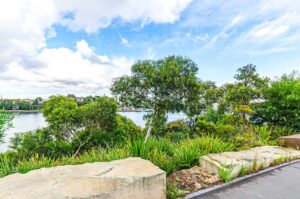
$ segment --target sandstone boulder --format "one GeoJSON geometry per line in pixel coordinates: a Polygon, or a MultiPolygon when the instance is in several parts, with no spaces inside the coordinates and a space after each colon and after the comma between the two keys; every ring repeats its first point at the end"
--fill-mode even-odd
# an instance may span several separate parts
{"type": "Polygon", "coordinates": [[[128,199],[144,199],[148,198],[157,199],[165,199],[166,173],[148,161],[138,158],[128,158],[128,159],[106,162],[90,163],[79,165],[60,166],[51,168],[45,168],[31,171],[26,174],[14,174],[0,179],[0,198],[11,199],[86,199],[113,199],[117,198],[128,199]]]}
{"type": "Polygon", "coordinates": [[[298,150],[300,149],[300,134],[294,134],[296,135],[284,136],[279,138],[279,141],[282,141],[285,146],[294,148],[298,150]]]}
{"type": "Polygon", "coordinates": [[[247,150],[236,152],[226,152],[218,154],[211,154],[204,156],[200,157],[200,165],[211,173],[214,174],[219,174],[221,168],[227,168],[231,173],[231,177],[237,177],[240,173],[242,169],[247,170],[256,170],[265,168],[269,167],[273,164],[277,163],[281,163],[287,160],[296,159],[300,158],[300,151],[274,146],[265,146],[261,147],[258,147],[247,150]]]}

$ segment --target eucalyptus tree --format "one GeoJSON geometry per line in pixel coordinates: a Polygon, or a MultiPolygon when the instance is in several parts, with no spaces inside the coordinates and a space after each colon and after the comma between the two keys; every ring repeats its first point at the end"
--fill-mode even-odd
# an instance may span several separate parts
{"type": "Polygon", "coordinates": [[[263,89],[268,86],[269,79],[267,78],[260,77],[256,70],[256,65],[251,64],[238,68],[237,73],[234,77],[237,81],[233,84],[228,84],[225,86],[226,90],[225,97],[226,104],[231,107],[231,111],[241,114],[242,119],[244,124],[246,120],[246,115],[253,113],[253,111],[250,106],[251,102],[262,99],[263,89]]]}
{"type": "Polygon", "coordinates": [[[197,98],[199,84],[199,80],[196,76],[198,69],[197,65],[191,60],[187,58],[179,56],[170,56],[156,61],[148,60],[137,61],[131,68],[131,75],[125,75],[116,79],[111,87],[112,94],[125,106],[150,109],[151,111],[146,115],[148,129],[145,140],[145,144],[151,133],[153,127],[158,127],[164,124],[166,120],[167,113],[172,112],[179,112],[184,110],[187,106],[187,104],[197,98]]]}

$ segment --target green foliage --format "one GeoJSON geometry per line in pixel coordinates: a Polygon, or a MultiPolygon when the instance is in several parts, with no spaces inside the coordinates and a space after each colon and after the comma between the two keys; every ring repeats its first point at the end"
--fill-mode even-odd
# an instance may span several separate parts
{"type": "Polygon", "coordinates": [[[166,195],[167,199],[176,199],[180,198],[186,194],[186,192],[185,191],[178,188],[175,183],[171,183],[173,184],[167,184],[166,191],[166,195]]]}
{"type": "Polygon", "coordinates": [[[192,60],[179,56],[170,56],[163,59],[155,61],[146,60],[144,61],[139,61],[131,67],[131,76],[123,76],[115,80],[111,88],[112,93],[123,105],[131,107],[152,109],[152,111],[147,118],[148,119],[147,126],[153,126],[153,130],[158,129],[158,133],[161,133],[160,129],[165,126],[166,121],[165,117],[168,112],[178,112],[183,110],[186,105],[185,103],[196,97],[197,97],[197,90],[200,85],[196,76],[198,69],[197,65],[192,60]]]}
{"type": "Polygon", "coordinates": [[[195,132],[200,135],[203,135],[207,134],[217,136],[220,138],[224,140],[228,140],[228,139],[236,134],[236,131],[234,126],[230,125],[217,123],[217,124],[203,120],[198,120],[194,128],[194,132],[195,132]]]}
{"type": "Polygon", "coordinates": [[[202,136],[204,137],[201,137],[184,141],[175,149],[174,158],[176,162],[176,166],[179,168],[189,168],[196,165],[198,161],[200,156],[205,155],[209,153],[216,153],[233,150],[234,146],[232,144],[228,143],[222,141],[218,138],[206,136],[202,136]]]}
{"type": "Polygon", "coordinates": [[[34,169],[45,167],[50,167],[59,165],[74,164],[79,164],[89,162],[104,161],[108,161],[125,158],[130,156],[143,158],[151,161],[169,174],[182,168],[187,168],[198,164],[198,160],[201,155],[205,155],[209,153],[215,153],[234,150],[232,144],[223,142],[217,138],[206,136],[184,141],[181,143],[174,143],[165,138],[159,139],[150,139],[145,145],[142,139],[138,139],[128,140],[126,144],[114,145],[116,146],[105,148],[99,148],[88,151],[90,152],[85,151],[76,157],[72,156],[63,156],[54,158],[48,157],[42,154],[36,154],[23,158],[18,157],[18,153],[6,153],[1,155],[0,168],[4,168],[1,170],[0,176],[4,176],[16,172],[24,173],[34,169]]]}
{"type": "Polygon", "coordinates": [[[5,132],[8,128],[12,127],[12,125],[11,120],[12,120],[14,116],[12,114],[2,113],[0,111],[0,144],[3,143],[5,134],[5,132]]]}
{"type": "Polygon", "coordinates": [[[227,111],[234,113],[239,114],[242,120],[243,127],[248,124],[246,116],[254,113],[250,106],[250,101],[261,99],[263,89],[267,87],[268,79],[266,78],[261,78],[256,71],[256,66],[251,64],[250,65],[244,66],[238,69],[238,73],[234,76],[237,81],[235,84],[228,84],[224,86],[225,91],[224,102],[221,107],[227,109],[227,111]]]}
{"type": "Polygon", "coordinates": [[[80,107],[79,108],[77,113],[77,117],[79,117],[79,123],[82,125],[80,126],[91,132],[93,132],[95,129],[110,132],[115,128],[117,124],[116,121],[118,106],[114,100],[110,98],[106,97],[100,97],[95,100],[95,102],[91,102],[80,107]]]}
{"type": "Polygon", "coordinates": [[[199,80],[198,85],[198,86],[194,88],[196,90],[190,91],[193,93],[187,99],[185,103],[183,111],[191,120],[196,116],[200,114],[205,111],[205,109],[212,107],[214,103],[215,103],[219,102],[223,93],[223,91],[217,87],[215,82],[209,81],[204,82],[199,80]]]}
{"type": "Polygon", "coordinates": [[[257,132],[258,136],[258,140],[261,144],[265,145],[268,144],[271,139],[272,130],[267,128],[269,127],[267,126],[263,126],[259,127],[255,127],[255,131],[257,132]]]}
{"type": "Polygon", "coordinates": [[[244,176],[250,173],[251,171],[252,170],[246,167],[242,166],[240,170],[238,177],[239,175],[239,177],[244,176]]]}
{"type": "Polygon", "coordinates": [[[243,149],[247,149],[259,146],[268,145],[275,145],[276,143],[276,139],[278,138],[276,134],[275,128],[267,126],[251,126],[244,129],[245,130],[240,129],[236,136],[232,137],[231,140],[235,145],[237,149],[241,150],[243,149]]]}
{"type": "Polygon", "coordinates": [[[20,99],[16,100],[7,99],[3,100],[0,100],[0,109],[3,110],[7,111],[18,110],[22,110],[26,111],[33,110],[38,110],[41,108],[42,102],[42,98],[39,97],[31,101],[21,100],[20,99]]]}
{"type": "Polygon", "coordinates": [[[52,138],[51,132],[49,128],[43,128],[45,129],[40,129],[32,132],[28,132],[20,134],[16,134],[14,138],[11,139],[11,143],[10,147],[16,151],[20,159],[31,157],[34,155],[38,154],[39,156],[43,156],[55,158],[64,156],[65,155],[71,155],[73,151],[70,143],[66,141],[52,138]]]}
{"type": "Polygon", "coordinates": [[[221,166],[220,170],[219,171],[219,175],[221,179],[225,182],[228,182],[232,180],[233,178],[231,175],[234,168],[232,167],[225,166],[221,166]]]}
{"type": "Polygon", "coordinates": [[[89,150],[95,147],[105,147],[105,148],[122,143],[127,139],[141,136],[142,133],[140,128],[127,118],[117,114],[118,106],[113,99],[106,97],[98,97],[86,104],[79,106],[73,97],[53,96],[44,105],[42,111],[49,125],[49,127],[32,132],[16,135],[11,142],[11,148],[17,151],[20,157],[30,157],[35,154],[42,156],[54,158],[72,154],[76,156],[83,150],[89,150]]]}
{"type": "Polygon", "coordinates": [[[78,127],[77,124],[77,118],[78,106],[76,102],[73,98],[70,98],[62,96],[52,96],[43,106],[42,111],[45,118],[49,125],[49,126],[53,132],[56,139],[65,140],[69,140],[73,135],[78,127]]]}
{"type": "Polygon", "coordinates": [[[277,81],[272,82],[271,87],[264,89],[264,97],[265,101],[255,106],[255,108],[259,116],[263,118],[263,120],[271,124],[278,126],[294,128],[296,130],[300,130],[300,77],[295,73],[290,75],[285,75],[277,81]]]}
{"type": "Polygon", "coordinates": [[[295,133],[295,130],[293,128],[289,127],[276,126],[272,125],[271,127],[272,131],[271,136],[271,140],[275,140],[280,137],[282,136],[286,136],[291,135],[295,133]]]}
{"type": "Polygon", "coordinates": [[[181,141],[189,138],[190,130],[189,126],[187,122],[183,120],[178,120],[170,122],[167,124],[166,133],[165,137],[173,141],[174,142],[179,142],[181,141]]]}

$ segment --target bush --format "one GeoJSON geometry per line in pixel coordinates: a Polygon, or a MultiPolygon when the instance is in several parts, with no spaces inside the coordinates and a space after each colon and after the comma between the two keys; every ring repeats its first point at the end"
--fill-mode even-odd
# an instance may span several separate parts
{"type": "Polygon", "coordinates": [[[132,141],[128,140],[126,145],[118,145],[108,148],[102,148],[90,150],[89,152],[84,152],[77,157],[67,156],[53,158],[42,155],[35,154],[28,158],[21,159],[17,160],[15,153],[10,154],[8,152],[0,156],[0,177],[16,172],[24,173],[34,169],[45,167],[49,167],[70,164],[68,165],[87,163],[87,162],[108,161],[125,158],[130,156],[139,157],[151,161],[169,174],[179,169],[194,166],[198,164],[198,160],[201,155],[205,155],[209,153],[215,153],[233,150],[233,145],[229,143],[223,142],[217,138],[205,136],[206,137],[200,137],[195,139],[187,140],[181,143],[174,143],[165,138],[159,139],[149,139],[146,145],[143,144],[143,139],[136,139],[132,141]]]}
{"type": "Polygon", "coordinates": [[[50,129],[47,128],[41,129],[32,132],[28,132],[20,134],[16,134],[14,138],[11,139],[11,146],[9,146],[17,152],[19,158],[27,158],[37,154],[41,156],[45,156],[55,158],[61,157],[65,155],[69,155],[73,152],[71,144],[65,141],[53,139],[51,136],[50,129]]]}
{"type": "Polygon", "coordinates": [[[189,126],[187,122],[183,120],[177,120],[175,121],[169,122],[167,125],[167,130],[166,128],[167,133],[166,133],[165,137],[173,141],[174,142],[181,142],[179,141],[184,140],[188,138],[189,138],[190,130],[189,126]]]}
{"type": "Polygon", "coordinates": [[[279,80],[272,83],[271,87],[264,90],[264,97],[265,101],[255,106],[254,107],[258,115],[265,121],[271,124],[284,127],[293,128],[296,130],[300,130],[300,77],[295,74],[285,75],[279,80]]]}
{"type": "Polygon", "coordinates": [[[236,134],[236,131],[234,126],[225,124],[221,124],[217,123],[217,124],[203,120],[198,120],[194,128],[194,131],[199,135],[205,135],[210,134],[208,135],[216,136],[220,138],[225,141],[229,140],[230,138],[236,134]]]}
{"type": "Polygon", "coordinates": [[[275,131],[271,127],[265,126],[251,126],[246,128],[245,127],[244,131],[240,130],[240,132],[235,136],[231,139],[231,142],[235,144],[236,148],[240,150],[248,149],[254,147],[265,145],[275,145],[276,143],[277,136],[274,136],[275,131]]]}
{"type": "Polygon", "coordinates": [[[94,130],[95,132],[91,135],[89,131],[85,130],[78,132],[78,139],[74,139],[72,143],[74,150],[77,149],[80,144],[77,140],[87,140],[89,136],[91,136],[88,142],[80,149],[83,151],[89,150],[93,148],[107,148],[122,144],[125,144],[128,139],[135,139],[143,136],[141,128],[138,126],[131,120],[124,116],[117,114],[116,119],[116,126],[114,130],[110,132],[109,132],[99,129],[94,130]]]}

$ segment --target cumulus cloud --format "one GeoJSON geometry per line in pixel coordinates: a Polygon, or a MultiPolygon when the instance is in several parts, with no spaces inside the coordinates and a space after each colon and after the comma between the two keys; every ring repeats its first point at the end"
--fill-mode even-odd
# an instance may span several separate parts
{"type": "Polygon", "coordinates": [[[86,41],[83,40],[76,43],[76,50],[71,50],[67,48],[62,48],[44,49],[37,55],[37,60],[45,64],[45,67],[37,68],[29,70],[20,65],[15,63],[10,65],[7,71],[0,74],[0,79],[5,79],[9,83],[8,87],[16,88],[15,86],[18,84],[23,86],[24,92],[26,92],[42,88],[52,94],[64,94],[69,91],[69,93],[73,92],[81,94],[88,94],[95,93],[100,94],[107,93],[109,85],[111,84],[113,78],[124,74],[128,74],[131,66],[134,61],[124,57],[110,58],[106,56],[97,55],[92,47],[89,46],[86,41]],[[90,60],[90,56],[94,56],[97,61],[90,60]]]}
{"type": "Polygon", "coordinates": [[[37,55],[37,50],[46,46],[46,41],[44,31],[52,25],[58,18],[56,18],[56,11],[54,3],[50,0],[39,1],[25,0],[20,1],[18,0],[4,1],[0,7],[0,71],[4,71],[8,64],[13,63],[17,63],[24,64],[26,67],[29,63],[34,63],[37,55]]]}
{"type": "MultiPolygon", "coordinates": [[[[91,0],[87,1],[77,0],[72,1],[66,0],[12,0],[3,2],[0,7],[0,71],[2,79],[0,81],[12,77],[10,83],[21,80],[25,82],[26,85],[39,86],[38,82],[43,82],[42,86],[50,82],[56,81],[58,87],[63,84],[70,86],[77,85],[80,90],[97,88],[105,86],[116,70],[124,70],[117,64],[123,64],[127,67],[128,61],[125,57],[115,58],[109,58],[105,55],[96,55],[95,50],[88,45],[84,40],[77,43],[75,51],[65,48],[47,49],[47,39],[56,37],[56,31],[52,25],[57,24],[68,27],[73,31],[84,31],[88,33],[93,33],[98,31],[99,29],[108,27],[115,19],[119,20],[123,23],[137,22],[143,25],[151,23],[173,23],[179,19],[181,13],[192,0],[167,0],[163,1],[157,0],[150,1],[142,0],[125,1],[115,0],[91,0]],[[75,84],[73,80],[79,82],[75,84]]],[[[7,87],[7,81],[0,83],[1,89],[7,87]]],[[[126,44],[129,42],[124,38],[121,43],[126,44]]]]}
{"type": "Polygon", "coordinates": [[[123,0],[91,0],[87,1],[77,0],[70,1],[64,0],[55,0],[56,5],[61,12],[61,18],[60,23],[66,25],[75,31],[83,30],[89,33],[96,32],[98,29],[107,27],[111,24],[113,20],[118,18],[125,22],[132,22],[138,20],[143,25],[151,23],[173,23],[179,19],[180,14],[188,5],[193,0],[150,0],[152,1],[144,0],[135,0],[131,1],[123,0]]]}

